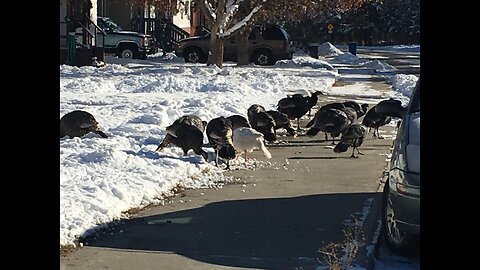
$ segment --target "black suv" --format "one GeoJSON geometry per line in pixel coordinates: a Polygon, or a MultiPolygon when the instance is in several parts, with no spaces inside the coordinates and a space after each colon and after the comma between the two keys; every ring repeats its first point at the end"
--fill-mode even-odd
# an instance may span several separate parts
{"type": "MultiPolygon", "coordinates": [[[[281,27],[277,25],[256,25],[252,30],[248,39],[248,50],[250,61],[258,65],[274,65],[279,60],[288,59],[292,59],[293,51],[289,49],[289,38],[287,32],[281,27]]],[[[209,50],[210,34],[188,38],[180,40],[175,52],[176,55],[184,58],[186,62],[190,62],[195,63],[200,62],[205,63],[207,60],[209,50]]],[[[224,60],[237,62],[237,57],[238,35],[233,35],[224,41],[224,60]]]]}

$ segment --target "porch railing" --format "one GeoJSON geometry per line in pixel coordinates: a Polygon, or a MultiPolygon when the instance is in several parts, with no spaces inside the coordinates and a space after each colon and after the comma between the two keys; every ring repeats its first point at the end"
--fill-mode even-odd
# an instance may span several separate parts
{"type": "Polygon", "coordinates": [[[175,45],[178,45],[179,41],[190,36],[190,34],[186,31],[174,24],[170,21],[162,18],[145,18],[139,17],[131,20],[131,30],[134,31],[151,35],[155,37],[157,43],[157,47],[162,49],[165,52],[170,52],[174,50],[175,45]]]}

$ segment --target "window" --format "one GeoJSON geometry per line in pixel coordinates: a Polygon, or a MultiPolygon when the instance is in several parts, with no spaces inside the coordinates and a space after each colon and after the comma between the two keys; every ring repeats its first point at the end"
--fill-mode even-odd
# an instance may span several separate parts
{"type": "Polygon", "coordinates": [[[284,40],[286,39],[284,34],[279,28],[273,27],[264,27],[266,28],[262,28],[261,34],[264,39],[269,40],[284,40]]]}

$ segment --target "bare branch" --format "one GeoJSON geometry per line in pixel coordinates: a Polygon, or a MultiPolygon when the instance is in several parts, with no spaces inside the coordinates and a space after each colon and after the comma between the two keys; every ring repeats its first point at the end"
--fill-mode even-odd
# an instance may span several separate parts
{"type": "Polygon", "coordinates": [[[207,0],[204,0],[204,5],[206,12],[206,14],[205,15],[209,17],[210,20],[214,21],[216,19],[216,15],[214,9],[211,5],[207,0]]]}
{"type": "MultiPolygon", "coordinates": [[[[218,35],[220,36],[219,37],[225,38],[229,36],[244,26],[252,17],[253,16],[264,6],[262,5],[258,5],[260,6],[257,6],[244,18],[234,25],[229,29],[223,33],[218,35]]],[[[262,1],[265,2],[266,2],[266,0],[262,1]]]]}

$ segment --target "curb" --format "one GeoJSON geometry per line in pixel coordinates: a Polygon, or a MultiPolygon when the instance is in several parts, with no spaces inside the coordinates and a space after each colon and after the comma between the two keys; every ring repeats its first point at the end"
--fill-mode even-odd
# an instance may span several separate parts
{"type": "Polygon", "coordinates": [[[386,178],[385,177],[385,171],[379,179],[379,185],[371,203],[369,211],[366,217],[364,222],[363,227],[365,238],[365,243],[359,250],[354,260],[355,265],[362,267],[368,270],[373,270],[375,265],[375,258],[378,254],[381,242],[380,236],[381,226],[381,215],[382,207],[381,209],[382,201],[383,189],[386,178]]]}

